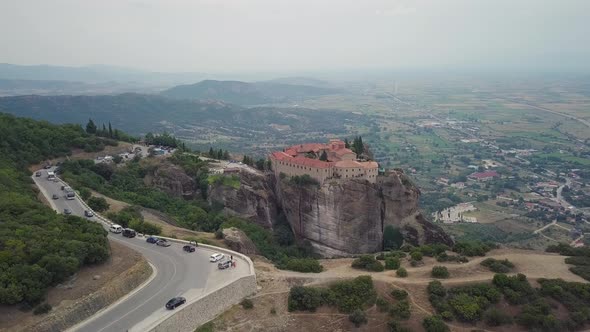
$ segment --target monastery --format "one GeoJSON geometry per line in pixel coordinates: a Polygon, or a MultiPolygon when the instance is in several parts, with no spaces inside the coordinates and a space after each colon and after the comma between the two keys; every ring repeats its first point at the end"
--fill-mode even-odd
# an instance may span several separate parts
{"type": "Polygon", "coordinates": [[[378,166],[377,162],[371,161],[358,161],[357,156],[353,151],[345,147],[345,142],[338,139],[331,139],[327,144],[319,143],[310,143],[292,146],[280,151],[273,152],[270,157],[275,175],[278,176],[283,173],[289,176],[299,176],[307,174],[322,184],[329,179],[364,179],[375,184],[378,173],[378,166]],[[328,160],[319,160],[324,158],[328,160]]]}

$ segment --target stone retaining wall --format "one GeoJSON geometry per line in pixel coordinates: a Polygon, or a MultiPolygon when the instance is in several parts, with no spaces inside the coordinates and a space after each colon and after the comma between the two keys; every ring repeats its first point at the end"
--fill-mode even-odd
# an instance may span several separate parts
{"type": "Polygon", "coordinates": [[[171,331],[186,332],[192,332],[198,327],[213,319],[218,315],[238,303],[244,298],[251,295],[256,292],[256,280],[255,275],[248,275],[225,285],[223,285],[216,290],[190,304],[177,308],[178,312],[161,322],[147,331],[152,332],[167,332],[171,331]]]}

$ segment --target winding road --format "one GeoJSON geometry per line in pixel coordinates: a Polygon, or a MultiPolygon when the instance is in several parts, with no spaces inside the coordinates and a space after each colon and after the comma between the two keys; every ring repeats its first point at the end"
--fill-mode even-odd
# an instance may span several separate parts
{"type": "MultiPolygon", "coordinates": [[[[230,281],[249,274],[249,265],[240,258],[236,268],[225,270],[218,270],[216,264],[209,262],[209,256],[214,252],[209,249],[200,247],[193,253],[187,253],[182,250],[183,243],[172,243],[170,247],[162,247],[147,243],[144,237],[126,238],[118,234],[109,233],[108,237],[110,241],[116,241],[143,254],[154,269],[154,273],[148,281],[134,291],[108,307],[68,330],[84,332],[129,331],[146,331],[160,321],[174,314],[174,311],[166,310],[164,306],[169,299],[178,296],[184,296],[188,303],[206,294],[217,287],[230,281]]],[[[61,188],[62,183],[48,180],[46,171],[41,169],[41,177],[33,176],[33,180],[54,210],[62,214],[65,208],[71,209],[73,215],[84,217],[85,207],[78,197],[73,200],[67,200],[61,188]],[[60,198],[52,199],[53,194],[57,194],[60,198]]],[[[91,217],[89,221],[100,222],[97,217],[91,217]]],[[[106,224],[101,223],[107,229],[106,224]]]]}

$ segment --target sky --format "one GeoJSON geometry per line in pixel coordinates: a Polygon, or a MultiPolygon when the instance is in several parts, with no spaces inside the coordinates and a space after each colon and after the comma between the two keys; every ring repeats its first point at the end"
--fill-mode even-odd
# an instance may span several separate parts
{"type": "Polygon", "coordinates": [[[279,72],[393,69],[486,68],[490,69],[545,68],[560,70],[590,70],[590,1],[586,0],[347,0],[28,0],[0,0],[0,62],[18,64],[44,64],[74,66],[102,64],[130,67],[152,71],[199,72],[279,72]]]}

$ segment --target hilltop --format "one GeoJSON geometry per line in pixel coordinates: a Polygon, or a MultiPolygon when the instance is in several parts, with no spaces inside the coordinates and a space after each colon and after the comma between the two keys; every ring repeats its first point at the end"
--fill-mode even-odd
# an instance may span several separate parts
{"type": "Polygon", "coordinates": [[[249,105],[266,104],[276,102],[283,102],[298,98],[310,97],[334,94],[338,90],[307,85],[284,84],[271,81],[263,82],[250,83],[238,81],[228,81],[206,80],[194,84],[186,85],[180,85],[161,92],[161,95],[174,98],[185,99],[220,100],[225,102],[243,105],[249,105]]]}

